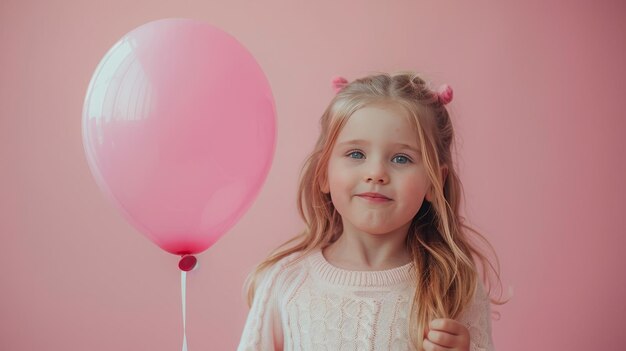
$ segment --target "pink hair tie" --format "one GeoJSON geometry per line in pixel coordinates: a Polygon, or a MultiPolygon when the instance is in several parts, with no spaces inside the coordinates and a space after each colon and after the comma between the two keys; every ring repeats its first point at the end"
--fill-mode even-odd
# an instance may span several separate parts
{"type": "Polygon", "coordinates": [[[334,77],[332,80],[332,86],[335,92],[336,93],[337,93],[344,87],[348,84],[348,81],[343,77],[334,77]]]}
{"type": "Polygon", "coordinates": [[[453,96],[453,92],[452,88],[448,85],[447,84],[443,84],[438,90],[437,92],[438,100],[444,105],[448,104],[452,100],[453,96]]]}

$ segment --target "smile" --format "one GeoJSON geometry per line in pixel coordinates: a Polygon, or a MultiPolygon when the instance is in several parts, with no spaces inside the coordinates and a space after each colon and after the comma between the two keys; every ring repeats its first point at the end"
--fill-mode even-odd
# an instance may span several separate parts
{"type": "Polygon", "coordinates": [[[381,194],[375,193],[363,193],[361,194],[357,194],[356,196],[369,202],[378,203],[383,203],[387,202],[392,201],[391,199],[381,194]]]}

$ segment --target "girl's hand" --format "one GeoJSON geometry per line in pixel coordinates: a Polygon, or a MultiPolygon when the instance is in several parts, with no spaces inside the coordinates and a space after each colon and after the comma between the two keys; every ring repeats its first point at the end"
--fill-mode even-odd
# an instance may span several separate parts
{"type": "Polygon", "coordinates": [[[426,334],[424,340],[423,345],[424,351],[469,351],[470,339],[469,330],[462,324],[452,319],[435,319],[430,322],[426,330],[426,334]]]}

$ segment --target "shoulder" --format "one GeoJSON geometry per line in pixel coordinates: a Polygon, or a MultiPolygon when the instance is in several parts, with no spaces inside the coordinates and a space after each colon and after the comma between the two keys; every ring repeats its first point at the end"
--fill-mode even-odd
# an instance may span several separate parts
{"type": "Polygon", "coordinates": [[[463,312],[458,320],[468,328],[470,334],[471,350],[493,350],[493,345],[491,335],[491,302],[488,294],[481,280],[477,279],[476,287],[473,297],[465,308],[463,312]]]}
{"type": "Polygon", "coordinates": [[[279,274],[288,271],[292,270],[296,267],[300,267],[305,265],[306,259],[310,254],[304,252],[298,251],[281,258],[268,269],[268,272],[271,272],[275,274],[279,274]]]}
{"type": "Polygon", "coordinates": [[[310,255],[302,252],[294,252],[280,259],[267,269],[265,271],[259,279],[260,285],[282,286],[293,281],[295,276],[301,274],[308,265],[307,258],[310,255]]]}
{"type": "Polygon", "coordinates": [[[484,285],[481,279],[479,277],[476,282],[476,286],[473,298],[474,301],[489,301],[489,297],[487,293],[484,285]]]}
{"type": "Polygon", "coordinates": [[[470,300],[468,304],[464,309],[459,319],[467,324],[472,324],[476,322],[476,320],[483,320],[490,315],[490,299],[487,293],[483,283],[480,279],[477,279],[476,285],[475,287],[473,296],[470,300]]]}
{"type": "Polygon", "coordinates": [[[474,293],[471,301],[472,301],[473,304],[478,303],[484,303],[485,301],[489,302],[489,296],[485,288],[484,284],[480,278],[477,278],[474,293]]]}

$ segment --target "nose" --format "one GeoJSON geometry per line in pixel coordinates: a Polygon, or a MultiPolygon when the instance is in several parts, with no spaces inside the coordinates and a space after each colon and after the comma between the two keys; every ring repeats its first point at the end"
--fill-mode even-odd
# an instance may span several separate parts
{"type": "Polygon", "coordinates": [[[367,164],[364,176],[364,181],[368,183],[385,184],[389,183],[389,177],[388,172],[383,162],[375,161],[371,161],[367,164]]]}

